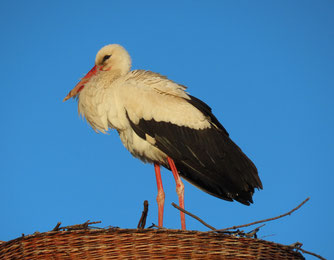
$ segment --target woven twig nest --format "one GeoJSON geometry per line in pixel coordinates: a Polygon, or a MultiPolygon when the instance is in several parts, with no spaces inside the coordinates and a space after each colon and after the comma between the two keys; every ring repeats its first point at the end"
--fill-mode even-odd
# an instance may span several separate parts
{"type": "Polygon", "coordinates": [[[89,229],[85,230],[65,231],[53,231],[21,237],[4,243],[0,243],[0,259],[91,259],[150,259],[264,259],[304,259],[302,255],[286,246],[258,239],[239,237],[214,233],[193,231],[143,229],[145,230],[131,229],[89,229]]]}

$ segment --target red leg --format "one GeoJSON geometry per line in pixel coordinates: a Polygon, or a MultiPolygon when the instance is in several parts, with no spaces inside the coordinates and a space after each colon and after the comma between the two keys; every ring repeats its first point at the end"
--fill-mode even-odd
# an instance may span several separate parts
{"type": "MultiPolygon", "coordinates": [[[[168,161],[169,164],[173,174],[176,184],[176,191],[179,198],[179,205],[183,210],[184,208],[184,185],[179,175],[174,162],[171,158],[167,157],[168,161]]],[[[182,212],[180,212],[181,218],[181,226],[184,231],[186,229],[185,220],[185,214],[182,212]]]]}
{"type": "Polygon", "coordinates": [[[157,184],[158,192],[157,198],[158,208],[158,224],[161,228],[163,225],[163,216],[164,208],[165,194],[163,188],[161,176],[160,169],[160,165],[156,163],[154,163],[155,172],[157,184]]]}

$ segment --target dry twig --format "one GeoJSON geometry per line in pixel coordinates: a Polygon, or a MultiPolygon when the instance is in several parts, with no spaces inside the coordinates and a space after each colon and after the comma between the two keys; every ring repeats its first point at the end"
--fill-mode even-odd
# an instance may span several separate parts
{"type": "Polygon", "coordinates": [[[223,232],[227,230],[240,228],[245,227],[246,227],[257,224],[274,220],[284,217],[291,214],[295,211],[297,210],[309,200],[309,197],[308,197],[300,204],[295,208],[284,214],[280,215],[276,217],[266,219],[257,221],[251,223],[235,226],[230,227],[213,231],[210,232],[223,232]]]}
{"type": "Polygon", "coordinates": [[[262,224],[262,225],[249,232],[244,235],[247,237],[252,237],[257,238],[257,233],[260,229],[262,227],[266,225],[264,224],[262,224]]]}
{"type": "Polygon", "coordinates": [[[61,223],[62,222],[58,222],[57,224],[52,231],[57,231],[61,230],[66,231],[64,230],[69,231],[73,230],[88,229],[89,227],[89,225],[101,223],[101,221],[92,222],[88,222],[91,220],[89,220],[82,224],[71,225],[71,226],[60,227],[61,223]]]}
{"type": "Polygon", "coordinates": [[[172,203],[172,207],[173,206],[179,210],[190,216],[194,218],[204,225],[212,230],[214,230],[215,232],[216,229],[210,225],[205,222],[201,219],[193,214],[181,208],[174,203],[172,203]]]}
{"type": "Polygon", "coordinates": [[[59,228],[61,224],[61,222],[58,222],[56,226],[54,227],[52,231],[59,231],[60,228],[59,228]]]}
{"type": "Polygon", "coordinates": [[[152,224],[152,225],[147,228],[152,228],[163,229],[167,229],[164,227],[158,226],[153,223],[152,224]]]}
{"type": "Polygon", "coordinates": [[[305,250],[301,248],[297,249],[301,251],[302,251],[302,252],[307,254],[312,255],[322,260],[326,260],[327,259],[315,253],[308,251],[305,250]]]}
{"type": "Polygon", "coordinates": [[[146,224],[146,221],[148,213],[148,205],[149,205],[147,200],[145,200],[144,203],[144,211],[143,209],[142,214],[138,224],[137,228],[142,229],[144,229],[146,224]]]}
{"type": "Polygon", "coordinates": [[[319,255],[309,251],[307,251],[301,248],[301,247],[303,244],[299,242],[297,242],[293,244],[289,246],[287,246],[293,249],[296,249],[298,252],[298,250],[302,251],[302,252],[307,254],[312,255],[322,260],[326,260],[325,258],[319,255]]]}

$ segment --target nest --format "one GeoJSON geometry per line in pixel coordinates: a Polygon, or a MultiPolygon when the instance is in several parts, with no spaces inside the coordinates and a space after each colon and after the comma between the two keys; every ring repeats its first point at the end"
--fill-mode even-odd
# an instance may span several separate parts
{"type": "Polygon", "coordinates": [[[92,260],[111,259],[267,259],[305,259],[300,253],[293,250],[290,247],[271,242],[253,238],[239,237],[223,234],[208,232],[172,230],[162,229],[127,229],[111,228],[109,229],[91,229],[67,231],[53,231],[21,237],[4,243],[0,243],[0,259],[65,259],[88,259],[92,260]]]}

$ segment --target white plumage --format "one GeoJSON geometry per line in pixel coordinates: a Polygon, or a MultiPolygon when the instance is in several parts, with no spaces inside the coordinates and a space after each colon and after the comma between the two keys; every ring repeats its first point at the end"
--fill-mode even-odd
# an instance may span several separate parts
{"type": "MultiPolygon", "coordinates": [[[[157,73],[141,70],[130,71],[131,65],[131,58],[125,49],[118,44],[104,46],[97,54],[94,67],[75,87],[64,100],[78,95],[78,112],[85,117],[94,130],[104,132],[113,128],[117,130],[124,145],[134,156],[145,162],[154,163],[156,167],[157,180],[159,177],[157,171],[157,164],[172,170],[178,186],[178,195],[182,193],[179,186],[183,185],[178,177],[178,173],[192,183],[207,192],[222,199],[231,200],[235,199],[245,204],[252,202],[252,195],[255,188],[263,188],[254,165],[231,140],[226,131],[212,113],[210,108],[203,102],[190,95],[185,91],[186,87],[178,84],[157,73]],[[173,168],[174,160],[177,170],[173,168]]],[[[160,208],[162,201],[160,193],[159,204],[159,225],[163,225],[160,208]]]]}
{"type": "Polygon", "coordinates": [[[196,129],[201,129],[210,127],[209,123],[203,114],[197,109],[184,100],[190,99],[185,91],[185,87],[175,83],[160,74],[142,70],[138,70],[130,71],[131,63],[130,57],[124,48],[116,44],[106,46],[99,51],[96,57],[97,66],[103,59],[103,57],[110,54],[123,63],[117,65],[117,70],[113,64],[108,63],[109,58],[104,68],[97,73],[96,75],[92,76],[80,93],[78,103],[79,113],[84,116],[93,128],[104,133],[110,128],[115,128],[118,132],[122,142],[127,149],[136,157],[146,162],[152,162],[167,163],[167,155],[152,145],[149,141],[139,138],[132,129],[127,118],[126,112],[133,123],[138,124],[140,119],[169,122],[181,126],[187,126],[196,129]],[[114,71],[108,71],[110,67],[114,71]]]}

